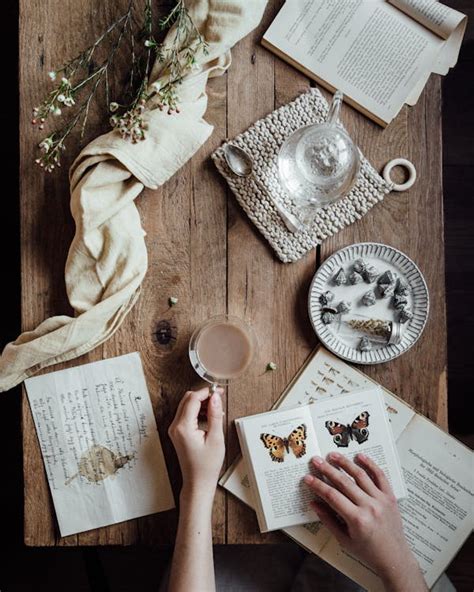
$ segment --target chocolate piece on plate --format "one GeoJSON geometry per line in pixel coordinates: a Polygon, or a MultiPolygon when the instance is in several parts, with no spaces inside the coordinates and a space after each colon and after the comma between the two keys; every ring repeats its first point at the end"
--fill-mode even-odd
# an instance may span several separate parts
{"type": "Polygon", "coordinates": [[[359,343],[359,350],[363,352],[367,352],[372,350],[373,348],[372,343],[369,338],[365,337],[362,337],[359,343]]]}
{"type": "Polygon", "coordinates": [[[329,304],[333,301],[335,296],[333,292],[329,291],[326,291],[319,296],[319,300],[322,305],[325,306],[329,304]]]}
{"type": "Polygon", "coordinates": [[[370,265],[365,270],[363,276],[364,274],[364,279],[369,283],[373,283],[376,279],[379,274],[379,273],[378,269],[374,266],[370,265]]]}
{"type": "Polygon", "coordinates": [[[341,267],[337,272],[334,277],[333,280],[335,285],[339,286],[343,285],[347,283],[347,277],[345,273],[343,268],[341,267]]]}
{"type": "Polygon", "coordinates": [[[391,284],[379,284],[378,287],[379,292],[382,298],[386,298],[390,297],[394,295],[395,284],[393,283],[389,283],[391,284]]]}
{"type": "Polygon", "coordinates": [[[410,287],[407,281],[402,278],[398,278],[396,284],[395,290],[395,294],[400,295],[407,295],[410,291],[410,287]]]}
{"type": "Polygon", "coordinates": [[[321,318],[322,322],[327,325],[332,323],[335,319],[336,313],[329,310],[324,310],[322,313],[321,318]]]}
{"type": "Polygon", "coordinates": [[[395,290],[395,293],[393,297],[393,305],[395,309],[400,310],[404,308],[408,305],[408,300],[406,295],[402,294],[397,294],[395,290]]]}
{"type": "Polygon", "coordinates": [[[350,311],[351,309],[351,305],[349,302],[345,301],[342,301],[338,304],[337,309],[338,313],[344,314],[350,311]]]}
{"type": "Polygon", "coordinates": [[[376,296],[373,290],[370,290],[364,294],[362,298],[362,303],[366,306],[371,306],[375,304],[376,300],[376,296]]]}
{"type": "Polygon", "coordinates": [[[410,309],[406,308],[402,308],[399,312],[399,314],[398,318],[399,322],[403,324],[412,319],[413,317],[413,313],[410,309]]]}
{"type": "Polygon", "coordinates": [[[361,259],[357,259],[353,264],[353,268],[356,273],[361,274],[366,270],[367,266],[366,262],[361,259]]]}
{"type": "Polygon", "coordinates": [[[355,285],[360,283],[363,282],[363,278],[361,274],[359,272],[355,271],[353,271],[349,276],[349,280],[350,284],[355,285]]]}
{"type": "Polygon", "coordinates": [[[391,270],[387,270],[379,277],[378,282],[379,285],[387,285],[395,283],[396,277],[396,276],[391,270]]]}

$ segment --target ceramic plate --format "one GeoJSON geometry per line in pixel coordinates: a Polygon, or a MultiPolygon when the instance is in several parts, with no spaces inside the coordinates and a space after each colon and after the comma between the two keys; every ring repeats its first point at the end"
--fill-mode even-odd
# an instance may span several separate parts
{"type": "Polygon", "coordinates": [[[310,318],[314,329],[322,344],[333,353],[346,360],[359,364],[375,364],[389,361],[399,356],[413,346],[423,332],[429,314],[429,298],[426,283],[419,269],[411,259],[400,251],[387,245],[376,243],[357,243],[339,250],[325,261],[316,273],[310,287],[308,303],[310,318]],[[343,268],[347,276],[353,271],[353,263],[360,258],[368,264],[376,267],[380,275],[389,270],[407,282],[410,288],[408,296],[408,306],[413,313],[413,318],[401,325],[401,339],[398,345],[372,342],[372,350],[364,352],[359,350],[360,336],[350,329],[344,321],[363,318],[380,319],[386,321],[398,321],[398,311],[394,308],[392,297],[381,298],[377,289],[377,279],[369,284],[365,279],[362,283],[337,286],[334,282],[334,277],[339,269],[343,268]],[[328,290],[334,293],[334,299],[330,306],[336,306],[342,300],[351,303],[351,310],[343,315],[336,315],[335,321],[328,325],[323,323],[321,317],[323,307],[319,299],[320,295],[328,290]],[[368,290],[374,290],[377,295],[375,305],[365,306],[360,299],[368,290]]]}

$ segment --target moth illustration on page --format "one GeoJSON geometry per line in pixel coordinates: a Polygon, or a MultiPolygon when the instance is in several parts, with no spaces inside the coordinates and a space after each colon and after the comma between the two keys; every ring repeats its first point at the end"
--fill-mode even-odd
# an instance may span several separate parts
{"type": "Polygon", "coordinates": [[[335,421],[326,421],[325,426],[333,438],[333,441],[337,447],[348,447],[351,440],[355,440],[359,445],[367,441],[369,437],[369,431],[367,428],[369,424],[369,418],[370,414],[366,411],[362,411],[354,420],[351,425],[347,424],[345,425],[335,421]]]}
{"type": "Polygon", "coordinates": [[[301,424],[292,431],[288,437],[282,437],[266,433],[262,433],[260,436],[261,441],[268,450],[272,461],[280,463],[284,461],[284,457],[291,450],[296,458],[302,458],[306,453],[306,443],[307,433],[305,424],[301,424]]]}

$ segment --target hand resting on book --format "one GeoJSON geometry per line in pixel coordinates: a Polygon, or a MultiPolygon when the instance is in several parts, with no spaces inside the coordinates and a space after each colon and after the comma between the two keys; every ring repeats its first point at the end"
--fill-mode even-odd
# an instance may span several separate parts
{"type": "Polygon", "coordinates": [[[312,475],[307,475],[304,480],[317,496],[317,500],[311,503],[322,522],[336,538],[343,548],[370,567],[382,578],[387,592],[400,592],[408,590],[412,592],[424,592],[428,590],[418,564],[409,547],[403,532],[402,523],[396,499],[384,472],[368,457],[362,454],[356,456],[357,464],[338,453],[330,453],[327,461],[319,457],[314,457],[312,461],[321,479],[312,475]]]}

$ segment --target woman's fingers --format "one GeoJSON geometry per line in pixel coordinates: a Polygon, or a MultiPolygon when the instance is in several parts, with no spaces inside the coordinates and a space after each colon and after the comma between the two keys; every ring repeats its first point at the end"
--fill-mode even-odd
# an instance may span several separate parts
{"type": "Polygon", "coordinates": [[[367,494],[373,497],[377,495],[378,489],[374,482],[367,472],[361,467],[357,465],[348,458],[339,453],[330,453],[329,458],[331,462],[344,470],[349,476],[353,478],[358,487],[364,491],[367,494]]]}
{"type": "Polygon", "coordinates": [[[346,531],[343,525],[328,505],[323,502],[311,501],[311,506],[318,516],[321,522],[335,537],[342,544],[347,537],[346,531]]]}
{"type": "Polygon", "coordinates": [[[367,493],[362,489],[350,478],[342,471],[320,457],[315,457],[312,459],[314,465],[323,476],[330,480],[331,484],[355,504],[359,505],[366,501],[367,501],[367,493]]]}
{"type": "Polygon", "coordinates": [[[376,486],[384,493],[393,495],[392,489],[385,474],[381,468],[371,459],[367,456],[359,453],[356,457],[356,460],[359,465],[368,472],[376,486]]]}
{"type": "Polygon", "coordinates": [[[178,407],[175,420],[178,423],[182,421],[188,423],[196,422],[201,407],[201,403],[209,397],[209,387],[205,387],[197,391],[189,391],[185,393],[178,407]]]}
{"type": "Polygon", "coordinates": [[[223,409],[221,393],[217,391],[211,395],[207,409],[208,437],[213,441],[223,440],[224,436],[223,431],[223,409]]]}
{"type": "Polygon", "coordinates": [[[332,485],[329,485],[320,479],[311,475],[306,475],[304,478],[305,483],[312,489],[315,494],[346,521],[350,520],[357,515],[358,507],[342,493],[332,485]]]}

